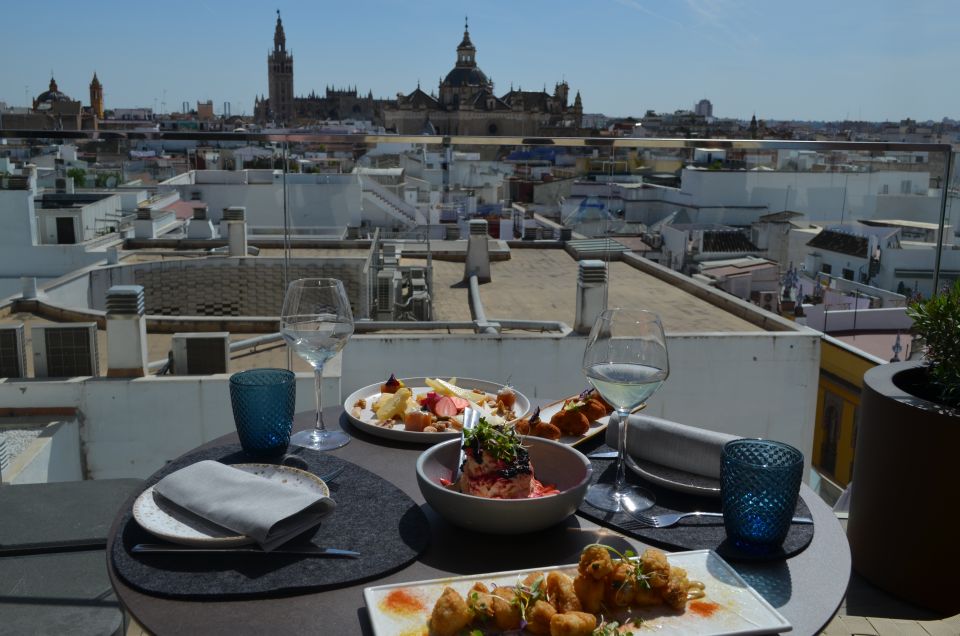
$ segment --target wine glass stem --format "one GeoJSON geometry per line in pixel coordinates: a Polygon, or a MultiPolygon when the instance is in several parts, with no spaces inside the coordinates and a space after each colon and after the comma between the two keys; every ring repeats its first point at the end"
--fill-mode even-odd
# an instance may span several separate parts
{"type": "Polygon", "coordinates": [[[626,477],[625,470],[626,464],[627,422],[629,415],[629,411],[624,409],[617,409],[619,427],[618,430],[618,447],[617,464],[615,484],[615,490],[618,495],[626,489],[626,477]]]}
{"type": "Polygon", "coordinates": [[[315,385],[317,412],[315,427],[313,435],[316,439],[322,437],[326,432],[322,411],[322,402],[321,398],[322,390],[322,373],[323,365],[315,367],[315,385]]]}

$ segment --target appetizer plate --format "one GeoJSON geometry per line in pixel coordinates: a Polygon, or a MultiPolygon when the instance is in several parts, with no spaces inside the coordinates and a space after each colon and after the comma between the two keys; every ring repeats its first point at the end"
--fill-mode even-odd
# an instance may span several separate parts
{"type": "MultiPolygon", "coordinates": [[[[381,395],[380,388],[383,382],[378,382],[357,390],[348,396],[344,404],[344,410],[352,423],[362,430],[373,435],[394,440],[427,444],[434,444],[449,439],[460,437],[460,431],[430,432],[406,431],[401,421],[390,426],[377,425],[372,406],[381,395]],[[359,400],[364,400],[366,405],[362,408],[357,406],[359,400]]],[[[482,380],[457,377],[456,386],[468,390],[474,389],[482,391],[494,397],[505,385],[482,380]]],[[[415,398],[433,391],[426,383],[426,377],[401,378],[405,386],[411,390],[415,398]]],[[[518,418],[527,414],[530,409],[530,401],[521,393],[516,390],[516,401],[513,409],[518,418]]]]}
{"type": "MultiPolygon", "coordinates": [[[[161,539],[178,544],[202,547],[227,547],[247,545],[253,543],[253,539],[212,523],[177,506],[154,492],[154,486],[150,486],[133,503],[133,516],[141,527],[161,539]]],[[[329,497],[329,490],[326,484],[314,474],[287,466],[267,464],[233,464],[233,468],[296,488],[304,488],[314,493],[329,497]]]]}
{"type": "Polygon", "coordinates": [[[720,482],[715,478],[699,475],[630,456],[628,456],[626,464],[633,472],[644,479],[667,489],[701,496],[719,498],[720,494],[720,482]]]}
{"type": "MultiPolygon", "coordinates": [[[[622,624],[627,618],[639,618],[644,620],[641,632],[667,636],[687,635],[724,636],[777,633],[793,629],[788,621],[755,590],[745,583],[736,571],[712,550],[701,550],[668,554],[669,563],[687,570],[690,579],[704,582],[705,597],[688,603],[685,613],[680,614],[664,606],[649,608],[633,608],[604,616],[608,620],[618,620],[622,624]]],[[[464,596],[474,583],[483,581],[489,588],[491,584],[511,586],[528,573],[561,570],[575,576],[576,565],[554,567],[448,578],[364,588],[364,599],[369,612],[374,633],[379,636],[401,634],[426,635],[429,616],[444,587],[451,586],[464,596]]]]}
{"type": "MultiPolygon", "coordinates": [[[[605,431],[609,422],[609,415],[590,422],[590,428],[581,436],[563,435],[556,441],[573,446],[580,444],[605,431]]],[[[572,398],[566,398],[547,404],[541,408],[540,419],[548,423],[551,418],[561,410],[566,399],[572,398]]]]}

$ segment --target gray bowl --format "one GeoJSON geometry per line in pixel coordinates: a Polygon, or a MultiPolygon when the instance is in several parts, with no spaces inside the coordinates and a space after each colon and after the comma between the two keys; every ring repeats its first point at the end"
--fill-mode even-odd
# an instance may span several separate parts
{"type": "Polygon", "coordinates": [[[416,469],[418,485],[427,503],[447,521],[467,529],[496,534],[519,534],[541,530],[559,523],[575,512],[583,500],[592,475],[591,463],[582,453],[567,445],[541,438],[525,437],[523,443],[528,449],[536,478],[543,483],[556,486],[560,492],[556,495],[526,499],[491,499],[465,494],[445,488],[439,480],[450,480],[459,455],[460,439],[449,440],[424,451],[417,460],[416,469]]]}

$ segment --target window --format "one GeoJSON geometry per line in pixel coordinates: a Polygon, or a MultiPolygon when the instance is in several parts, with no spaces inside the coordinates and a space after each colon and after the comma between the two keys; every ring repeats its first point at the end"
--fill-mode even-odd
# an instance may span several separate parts
{"type": "Polygon", "coordinates": [[[842,275],[844,279],[849,280],[854,280],[854,271],[851,269],[844,268],[842,271],[842,275]]]}
{"type": "Polygon", "coordinates": [[[832,266],[828,263],[823,263],[821,267],[821,270],[823,273],[830,274],[832,273],[832,266]]]}

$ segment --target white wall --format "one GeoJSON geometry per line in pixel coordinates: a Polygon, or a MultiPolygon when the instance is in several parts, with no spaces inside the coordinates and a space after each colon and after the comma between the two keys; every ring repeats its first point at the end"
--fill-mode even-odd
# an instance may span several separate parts
{"type": "MultiPolygon", "coordinates": [[[[35,221],[34,194],[29,190],[12,190],[0,189],[0,243],[3,247],[0,254],[9,246],[24,246],[33,245],[38,242],[35,221]]],[[[0,267],[2,267],[2,260],[0,260],[0,267]]]]}
{"type": "MultiPolygon", "coordinates": [[[[359,226],[361,218],[361,194],[359,182],[354,175],[310,175],[287,175],[287,204],[291,225],[295,227],[332,227],[359,226]]],[[[245,206],[248,226],[282,227],[284,223],[283,212],[283,178],[274,178],[272,183],[205,183],[176,186],[180,193],[181,199],[189,201],[193,192],[199,191],[201,200],[209,205],[209,219],[215,223],[219,223],[224,208],[232,206],[245,206]]],[[[235,175],[238,180],[243,179],[243,172],[218,172],[218,175],[235,175]]]]}
{"type": "MultiPolygon", "coordinates": [[[[650,414],[724,432],[778,439],[799,447],[809,459],[812,447],[819,363],[819,335],[812,331],[790,333],[670,335],[671,376],[646,410],[650,414]]],[[[233,430],[227,375],[196,377],[149,377],[129,380],[84,377],[63,381],[0,382],[0,403],[9,408],[71,406],[79,408],[84,425],[81,442],[89,473],[93,478],[145,477],[185,451],[233,430]]],[[[579,392],[587,385],[579,369],[586,338],[579,336],[377,336],[355,335],[342,354],[342,380],[335,360],[328,364],[324,387],[326,404],[336,403],[355,389],[385,379],[392,371],[400,377],[417,375],[474,377],[510,383],[536,403],[544,403],[579,392]]],[[[297,411],[310,411],[314,406],[312,376],[298,373],[297,411]]]]}
{"type": "Polygon", "coordinates": [[[25,484],[83,480],[80,444],[79,423],[75,418],[65,421],[53,423],[46,427],[36,439],[11,461],[4,475],[6,482],[14,484],[25,484]]]}
{"type": "MultiPolygon", "coordinates": [[[[832,332],[859,330],[868,331],[892,331],[897,330],[908,331],[912,326],[912,321],[907,315],[904,307],[872,309],[860,308],[864,302],[862,298],[856,311],[851,309],[839,310],[829,309],[826,319],[826,326],[832,332]]],[[[822,332],[824,325],[824,306],[820,305],[804,305],[804,312],[807,326],[822,332]]]]}

